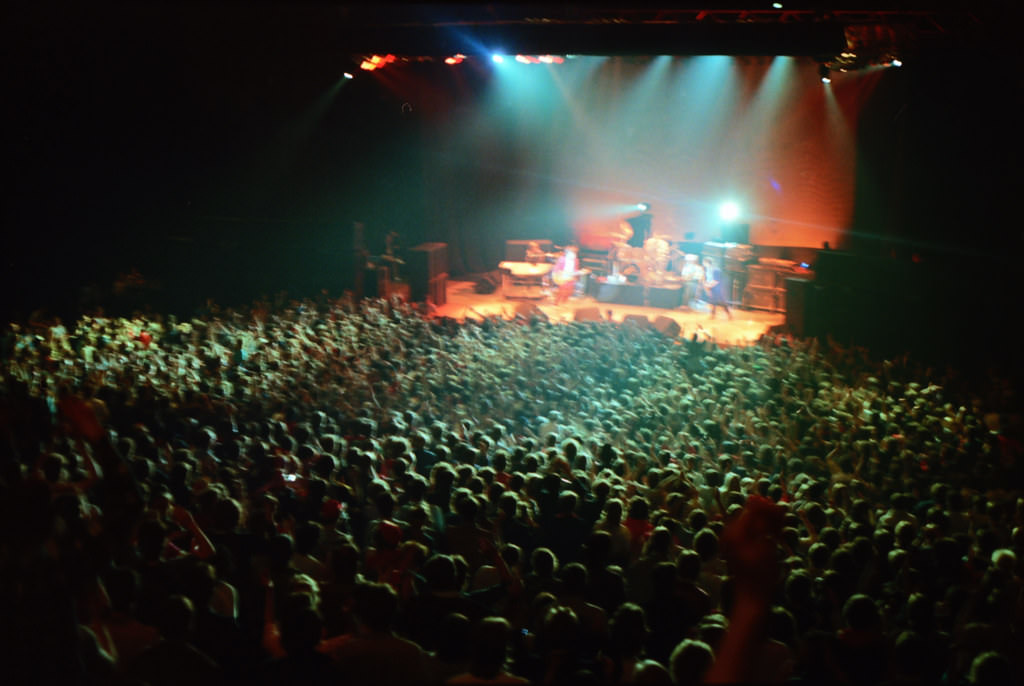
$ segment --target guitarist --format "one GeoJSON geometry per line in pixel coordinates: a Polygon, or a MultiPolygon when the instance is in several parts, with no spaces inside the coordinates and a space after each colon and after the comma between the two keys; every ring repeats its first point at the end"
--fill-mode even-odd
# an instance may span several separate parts
{"type": "Polygon", "coordinates": [[[722,269],[716,266],[714,260],[710,257],[705,257],[703,261],[704,269],[704,290],[708,301],[711,306],[711,318],[713,319],[716,315],[718,306],[722,306],[731,321],[732,315],[728,303],[722,269]]]}
{"type": "Polygon", "coordinates": [[[551,273],[551,278],[557,289],[555,295],[555,304],[560,305],[567,301],[574,291],[579,277],[582,273],[579,267],[578,247],[573,241],[564,248],[563,254],[557,259],[551,273]]]}

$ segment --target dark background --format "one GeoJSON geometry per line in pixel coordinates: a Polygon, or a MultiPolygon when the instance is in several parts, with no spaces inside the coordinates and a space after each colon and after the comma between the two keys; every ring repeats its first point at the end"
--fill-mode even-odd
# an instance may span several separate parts
{"type": "MultiPolygon", "coordinates": [[[[424,86],[395,90],[385,79],[361,78],[339,85],[340,72],[355,70],[350,47],[337,37],[346,17],[330,4],[240,3],[101,3],[75,4],[22,2],[9,7],[4,24],[4,156],[6,187],[2,286],[6,311],[23,316],[36,306],[70,309],[108,291],[117,275],[138,268],[166,306],[186,309],[206,295],[238,303],[285,288],[298,294],[341,290],[351,279],[347,266],[353,221],[366,223],[373,253],[382,250],[384,231],[399,230],[406,244],[439,239],[453,244],[453,272],[485,269],[510,232],[481,233],[464,219],[489,200],[454,184],[440,185],[423,153],[448,102],[445,83],[434,78],[444,65],[416,65],[406,71],[424,86]]],[[[932,262],[952,271],[943,287],[958,298],[1013,306],[1019,293],[1021,144],[1021,65],[1012,36],[1020,10],[999,2],[977,13],[985,21],[955,42],[926,51],[894,77],[883,79],[859,119],[853,220],[848,247],[855,253],[932,262]]]]}

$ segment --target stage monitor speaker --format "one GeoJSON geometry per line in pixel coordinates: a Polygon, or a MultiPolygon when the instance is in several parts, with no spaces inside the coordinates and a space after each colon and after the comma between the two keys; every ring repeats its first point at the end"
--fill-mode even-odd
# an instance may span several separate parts
{"type": "Polygon", "coordinates": [[[599,307],[594,306],[577,308],[574,314],[574,321],[604,321],[599,307]]]}
{"type": "Polygon", "coordinates": [[[541,315],[542,313],[539,307],[535,303],[525,302],[520,302],[515,304],[515,316],[528,319],[536,315],[541,315]]]}
{"type": "Polygon", "coordinates": [[[623,317],[623,323],[633,325],[645,330],[653,327],[652,323],[648,317],[644,315],[628,314],[623,317]]]}
{"type": "Polygon", "coordinates": [[[680,326],[676,320],[667,316],[662,315],[657,317],[653,323],[654,328],[663,335],[670,338],[674,338],[679,336],[682,330],[680,326]]]}

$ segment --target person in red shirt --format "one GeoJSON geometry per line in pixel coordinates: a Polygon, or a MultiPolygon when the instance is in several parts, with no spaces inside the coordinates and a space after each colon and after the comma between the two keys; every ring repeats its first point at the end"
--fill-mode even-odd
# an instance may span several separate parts
{"type": "Polygon", "coordinates": [[[654,528],[649,519],[649,505],[643,496],[634,496],[630,502],[627,517],[623,524],[630,533],[630,551],[632,560],[638,559],[642,551],[644,545],[654,528]]]}

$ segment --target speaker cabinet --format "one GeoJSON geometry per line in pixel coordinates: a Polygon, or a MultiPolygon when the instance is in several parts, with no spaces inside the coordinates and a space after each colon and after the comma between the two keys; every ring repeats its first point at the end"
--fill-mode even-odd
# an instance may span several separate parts
{"type": "Polygon", "coordinates": [[[604,321],[600,310],[598,307],[593,306],[589,307],[576,308],[574,315],[574,321],[604,321]]]}
{"type": "Polygon", "coordinates": [[[786,327],[794,335],[798,337],[816,337],[819,333],[816,321],[815,302],[816,298],[815,283],[807,279],[790,278],[785,280],[786,322],[786,327]]]}
{"type": "Polygon", "coordinates": [[[431,283],[437,278],[444,275],[446,283],[448,271],[447,243],[425,243],[411,248],[407,252],[405,270],[410,288],[410,298],[414,301],[421,302],[432,295],[432,289],[437,290],[431,283]]]}
{"type": "Polygon", "coordinates": [[[783,293],[780,289],[768,287],[748,285],[742,295],[742,304],[745,308],[775,312],[784,310],[783,293]]]}
{"type": "Polygon", "coordinates": [[[420,244],[409,249],[406,256],[406,270],[412,280],[421,277],[426,280],[435,278],[442,274],[448,274],[448,244],[439,242],[420,244]]]}
{"type": "Polygon", "coordinates": [[[673,318],[662,315],[656,318],[653,324],[654,328],[666,337],[674,338],[679,336],[681,332],[681,328],[677,321],[673,318]]]}
{"type": "Polygon", "coordinates": [[[439,307],[445,305],[447,301],[447,285],[448,275],[443,273],[429,280],[428,286],[427,301],[439,307]]]}
{"type": "Polygon", "coordinates": [[[639,328],[644,329],[652,328],[652,323],[648,317],[643,315],[628,314],[623,317],[623,323],[633,325],[639,328]]]}

